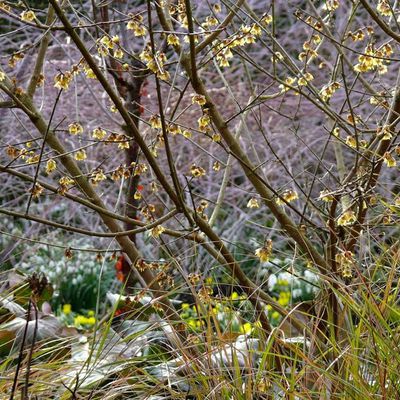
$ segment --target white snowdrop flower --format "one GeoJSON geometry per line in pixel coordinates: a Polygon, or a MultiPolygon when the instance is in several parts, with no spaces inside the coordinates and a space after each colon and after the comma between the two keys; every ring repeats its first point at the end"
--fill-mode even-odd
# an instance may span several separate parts
{"type": "Polygon", "coordinates": [[[282,272],[278,274],[278,279],[287,281],[290,285],[294,280],[294,276],[288,272],[282,272]]]}
{"type": "Polygon", "coordinates": [[[277,278],[275,274],[271,274],[268,278],[268,288],[271,292],[275,286],[277,282],[277,278]]]}
{"type": "Polygon", "coordinates": [[[292,298],[296,298],[301,297],[302,293],[302,290],[299,288],[295,288],[297,289],[293,289],[292,292],[292,298]]]}
{"type": "Polygon", "coordinates": [[[304,273],[304,277],[307,281],[311,282],[315,282],[319,280],[318,279],[317,275],[312,272],[308,270],[305,270],[304,273]]]}

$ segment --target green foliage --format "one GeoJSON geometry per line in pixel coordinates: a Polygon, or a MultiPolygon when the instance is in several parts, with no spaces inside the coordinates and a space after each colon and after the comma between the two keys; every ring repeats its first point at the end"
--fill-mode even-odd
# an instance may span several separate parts
{"type": "Polygon", "coordinates": [[[41,246],[35,249],[35,253],[26,258],[24,262],[18,266],[22,270],[30,273],[36,271],[44,274],[52,285],[54,289],[54,296],[52,300],[52,304],[54,308],[58,308],[65,304],[70,304],[73,311],[78,312],[96,308],[97,301],[100,297],[104,301],[107,291],[116,285],[114,266],[115,261],[104,258],[93,252],[83,250],[90,248],[86,243],[77,241],[73,243],[76,247],[84,249],[81,251],[75,251],[71,252],[72,258],[66,257],[64,248],[60,248],[41,246]]]}

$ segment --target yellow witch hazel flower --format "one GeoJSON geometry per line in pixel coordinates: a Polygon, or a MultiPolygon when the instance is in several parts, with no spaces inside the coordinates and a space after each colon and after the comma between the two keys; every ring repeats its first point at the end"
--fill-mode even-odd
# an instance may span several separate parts
{"type": "Polygon", "coordinates": [[[352,225],[356,220],[356,216],[353,210],[348,210],[346,211],[340,215],[337,221],[337,225],[340,226],[345,226],[352,225]]]}
{"type": "Polygon", "coordinates": [[[74,122],[70,124],[69,123],[68,130],[71,135],[77,135],[83,133],[83,128],[81,124],[77,122],[74,122]]]}
{"type": "Polygon", "coordinates": [[[146,34],[146,28],[142,25],[143,21],[143,16],[141,15],[131,15],[130,14],[131,18],[127,25],[127,29],[129,30],[133,30],[135,36],[139,37],[147,35],[146,34]]]}
{"type": "Polygon", "coordinates": [[[4,81],[6,77],[5,73],[2,71],[0,71],[0,82],[4,81]]]}
{"type": "Polygon", "coordinates": [[[156,115],[154,115],[150,117],[149,121],[148,121],[151,127],[151,128],[156,129],[161,129],[162,127],[161,119],[156,115]]]}
{"type": "Polygon", "coordinates": [[[282,93],[286,92],[290,90],[290,87],[288,86],[293,86],[295,84],[296,80],[296,78],[291,77],[287,77],[284,82],[285,82],[285,84],[281,84],[279,85],[279,89],[280,89],[282,93]]]}
{"type": "Polygon", "coordinates": [[[167,37],[167,44],[169,45],[176,46],[180,44],[179,37],[177,35],[173,34],[169,34],[167,37]]]}
{"type": "Polygon", "coordinates": [[[56,75],[54,79],[55,84],[53,85],[57,88],[67,90],[71,81],[72,81],[72,74],[68,71],[64,73],[61,73],[61,72],[56,75]]]}
{"type": "Polygon", "coordinates": [[[377,10],[381,15],[386,16],[391,16],[392,14],[390,5],[388,1],[386,0],[379,0],[377,7],[377,10]]]}
{"type": "Polygon", "coordinates": [[[115,42],[108,36],[106,35],[104,35],[100,40],[99,42],[103,45],[110,49],[113,49],[114,47],[115,42]]]}
{"type": "Polygon", "coordinates": [[[355,262],[353,253],[349,251],[344,251],[339,253],[335,255],[335,260],[339,267],[339,271],[340,271],[343,278],[351,278],[352,276],[352,270],[354,267],[355,262]]]}
{"type": "Polygon", "coordinates": [[[197,166],[196,164],[192,164],[192,165],[190,169],[191,174],[194,178],[198,178],[206,175],[206,170],[201,167],[197,166]]]}
{"type": "Polygon", "coordinates": [[[200,131],[205,132],[207,131],[211,122],[211,119],[207,111],[209,110],[203,110],[204,112],[202,116],[198,119],[198,126],[200,131]]]}
{"type": "Polygon", "coordinates": [[[276,199],[276,203],[279,205],[281,205],[285,204],[285,201],[289,203],[299,198],[297,192],[291,189],[290,189],[285,191],[276,199]]]}
{"type": "Polygon", "coordinates": [[[107,179],[107,178],[102,169],[98,169],[94,171],[91,176],[91,182],[93,185],[97,185],[98,183],[107,179]]]}
{"type": "Polygon", "coordinates": [[[391,127],[388,125],[384,125],[377,134],[381,135],[381,140],[390,140],[392,138],[391,127]]]}
{"type": "Polygon", "coordinates": [[[55,160],[53,159],[49,159],[46,164],[46,173],[49,174],[55,170],[56,170],[57,166],[57,164],[55,160]]]}
{"type": "Polygon", "coordinates": [[[59,179],[59,184],[65,186],[72,185],[76,182],[73,179],[67,176],[64,176],[59,179]]]}
{"type": "Polygon", "coordinates": [[[35,20],[36,16],[34,12],[30,10],[25,10],[27,11],[24,11],[20,14],[21,20],[27,22],[31,22],[35,20]]]}
{"type": "Polygon", "coordinates": [[[42,193],[43,193],[44,189],[40,184],[36,183],[32,189],[30,191],[32,195],[32,197],[37,198],[39,198],[42,193]]]}
{"type": "Polygon", "coordinates": [[[75,159],[79,161],[82,161],[86,159],[87,157],[86,153],[84,149],[80,150],[78,150],[75,154],[75,159]]]}
{"type": "Polygon", "coordinates": [[[249,208],[258,208],[260,207],[259,203],[257,199],[253,197],[254,198],[252,198],[248,201],[247,206],[249,208]]]}
{"type": "Polygon", "coordinates": [[[326,10],[330,11],[334,11],[339,8],[340,4],[339,0],[326,0],[324,6],[326,10]]]}
{"type": "Polygon", "coordinates": [[[298,79],[298,85],[301,86],[305,86],[311,81],[315,78],[314,77],[311,73],[307,72],[305,74],[298,79]]]}
{"type": "Polygon", "coordinates": [[[350,135],[348,135],[345,142],[348,146],[352,148],[356,148],[357,144],[356,138],[350,135]]]}
{"type": "Polygon", "coordinates": [[[122,59],[124,55],[123,50],[120,48],[113,50],[113,57],[117,59],[122,59]]]}
{"type": "Polygon", "coordinates": [[[389,152],[385,152],[385,154],[383,156],[383,160],[388,168],[396,167],[397,163],[394,157],[389,152]]]}
{"type": "Polygon", "coordinates": [[[268,239],[267,239],[264,244],[264,246],[255,250],[255,255],[259,258],[261,262],[268,262],[272,253],[272,240],[268,239]]]}
{"type": "Polygon", "coordinates": [[[92,133],[92,137],[96,139],[101,140],[107,135],[107,132],[103,129],[100,127],[96,127],[98,128],[93,129],[92,133]]]}
{"type": "Polygon", "coordinates": [[[330,191],[326,189],[321,191],[319,196],[319,200],[321,200],[325,202],[332,202],[334,200],[334,196],[330,193],[330,191]]]}
{"type": "Polygon", "coordinates": [[[371,43],[367,45],[364,51],[364,54],[361,54],[358,58],[359,63],[354,66],[354,70],[358,72],[365,72],[372,71],[376,69],[378,72],[378,74],[383,74],[387,72],[387,66],[383,64],[391,61],[384,58],[389,58],[393,53],[393,49],[390,43],[386,43],[381,46],[377,49],[373,46],[375,45],[371,43]]]}
{"type": "Polygon", "coordinates": [[[272,15],[269,14],[267,15],[262,18],[262,22],[266,24],[267,25],[271,24],[273,20],[273,19],[272,15]]]}
{"type": "Polygon", "coordinates": [[[129,139],[126,136],[122,134],[123,135],[118,135],[118,148],[121,149],[129,149],[130,147],[129,139]]]}
{"type": "Polygon", "coordinates": [[[157,226],[151,229],[150,233],[152,237],[157,238],[165,231],[165,228],[163,226],[159,225],[157,225],[157,226]]]}
{"type": "Polygon", "coordinates": [[[323,87],[320,92],[321,97],[324,102],[328,101],[332,96],[340,87],[340,83],[336,82],[333,82],[323,87]]]}
{"type": "Polygon", "coordinates": [[[192,104],[197,104],[201,106],[204,106],[206,103],[206,99],[204,95],[196,94],[192,96],[192,104]]]}
{"type": "Polygon", "coordinates": [[[176,124],[172,123],[168,125],[167,130],[170,134],[174,135],[181,134],[182,132],[180,126],[176,124]]]}

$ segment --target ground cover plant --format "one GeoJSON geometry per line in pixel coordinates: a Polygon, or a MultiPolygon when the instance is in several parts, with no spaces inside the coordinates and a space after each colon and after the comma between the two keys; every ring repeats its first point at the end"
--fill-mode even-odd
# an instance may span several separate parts
{"type": "Polygon", "coordinates": [[[400,200],[398,178],[399,147],[398,126],[400,113],[399,32],[400,12],[397,1],[380,0],[272,1],[249,0],[195,1],[130,0],[90,1],[0,1],[0,234],[0,395],[8,399],[395,399],[400,398],[399,320],[399,230],[400,200]]]}

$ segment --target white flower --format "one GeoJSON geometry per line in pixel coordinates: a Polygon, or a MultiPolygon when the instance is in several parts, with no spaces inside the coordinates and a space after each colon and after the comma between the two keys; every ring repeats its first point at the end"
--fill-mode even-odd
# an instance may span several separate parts
{"type": "Polygon", "coordinates": [[[273,290],[277,282],[277,278],[276,275],[272,274],[268,277],[268,288],[271,292],[273,290]]]}

